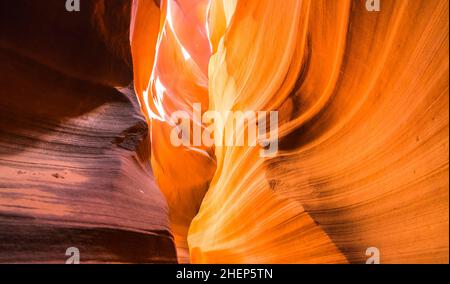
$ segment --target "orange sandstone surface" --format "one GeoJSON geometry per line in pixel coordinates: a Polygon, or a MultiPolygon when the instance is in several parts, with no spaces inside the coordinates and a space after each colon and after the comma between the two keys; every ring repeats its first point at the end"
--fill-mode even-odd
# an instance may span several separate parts
{"type": "Polygon", "coordinates": [[[297,0],[238,0],[178,1],[163,1],[159,11],[145,1],[135,1],[138,22],[140,15],[161,13],[158,35],[154,25],[134,27],[133,60],[140,62],[145,49],[139,42],[153,40],[156,46],[155,57],[147,60],[142,72],[135,67],[135,82],[146,81],[137,88],[142,108],[152,127],[152,164],[157,181],[169,204],[171,225],[174,232],[180,260],[196,263],[365,263],[367,247],[379,248],[382,263],[448,263],[448,1],[382,1],[381,12],[367,12],[365,1],[297,0]],[[167,117],[176,110],[190,109],[196,101],[214,111],[279,111],[279,151],[275,157],[261,158],[258,147],[215,147],[208,149],[172,146],[169,142],[171,124],[167,117]],[[153,63],[152,73],[147,64],[153,63]]]}
{"type": "MultiPolygon", "coordinates": [[[[364,0],[85,0],[81,12],[67,14],[58,0],[48,0],[46,5],[25,0],[7,0],[0,3],[0,263],[64,263],[66,248],[79,247],[83,263],[366,263],[368,247],[379,250],[381,263],[449,263],[449,125],[449,43],[448,0],[381,0],[381,10],[369,12],[364,0]],[[239,146],[209,145],[174,145],[171,134],[179,125],[171,118],[181,110],[191,114],[196,104],[201,115],[213,110],[218,113],[274,111],[278,113],[278,151],[272,156],[262,156],[260,144],[239,146]]],[[[212,135],[225,143],[225,134],[235,128],[243,137],[250,126],[242,122],[218,126],[212,135]]],[[[196,115],[189,115],[190,133],[210,131],[210,125],[196,115]]]]}

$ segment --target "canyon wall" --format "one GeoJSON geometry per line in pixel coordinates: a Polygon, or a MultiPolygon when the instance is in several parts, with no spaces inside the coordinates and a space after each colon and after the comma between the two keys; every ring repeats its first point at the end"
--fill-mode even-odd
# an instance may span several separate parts
{"type": "Polygon", "coordinates": [[[133,77],[129,39],[129,28],[131,5],[128,1],[83,1],[81,12],[71,13],[65,12],[65,1],[1,1],[0,8],[0,202],[0,263],[64,263],[69,257],[65,251],[71,247],[79,248],[81,263],[128,262],[155,262],[159,263],[176,262],[176,254],[172,235],[169,227],[167,203],[155,182],[149,161],[148,127],[141,113],[131,84],[133,77]]]}
{"type": "MultiPolygon", "coordinates": [[[[381,263],[448,263],[449,197],[448,90],[449,62],[448,0],[384,0],[379,11],[368,11],[363,0],[102,0],[82,1],[81,12],[66,12],[64,0],[0,2],[0,263],[65,263],[67,247],[79,248],[82,263],[366,263],[370,247],[380,252],[381,263]],[[222,125],[213,132],[217,145],[173,145],[173,131],[182,127],[172,117],[180,111],[192,114],[197,103],[200,115],[212,110],[217,113],[274,111],[278,113],[278,128],[275,134],[278,151],[273,156],[262,156],[263,146],[226,146],[226,132],[237,129],[236,136],[247,138],[248,121],[237,121],[235,125],[222,125]]],[[[209,134],[210,125],[196,115],[188,115],[189,135],[199,129],[209,134]]]]}

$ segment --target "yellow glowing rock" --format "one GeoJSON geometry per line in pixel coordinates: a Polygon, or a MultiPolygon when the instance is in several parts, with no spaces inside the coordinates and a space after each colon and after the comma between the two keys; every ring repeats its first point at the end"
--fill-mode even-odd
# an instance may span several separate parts
{"type": "Polygon", "coordinates": [[[151,124],[151,139],[152,149],[151,160],[156,179],[169,204],[171,225],[178,251],[179,262],[188,262],[189,258],[186,239],[188,229],[192,219],[196,214],[214,172],[215,166],[212,151],[205,147],[175,147],[170,140],[170,134],[173,128],[168,118],[176,111],[184,110],[192,112],[192,104],[201,103],[206,109],[208,105],[208,78],[207,73],[211,49],[206,26],[208,6],[208,1],[203,0],[189,1],[164,1],[161,10],[161,25],[158,24],[159,36],[155,34],[155,19],[150,18],[158,16],[158,10],[153,1],[141,1],[135,6],[136,22],[132,45],[135,49],[134,60],[137,64],[135,68],[135,85],[143,110],[147,115],[151,124]],[[140,29],[138,23],[143,24],[140,29]]]}

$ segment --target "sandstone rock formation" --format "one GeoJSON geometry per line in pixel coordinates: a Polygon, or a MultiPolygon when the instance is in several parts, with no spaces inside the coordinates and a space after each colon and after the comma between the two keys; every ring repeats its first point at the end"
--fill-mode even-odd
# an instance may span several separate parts
{"type": "Polygon", "coordinates": [[[68,257],[65,250],[70,247],[78,247],[82,263],[125,262],[176,262],[176,254],[168,221],[167,203],[156,185],[148,159],[148,127],[140,111],[133,91],[126,87],[132,81],[131,55],[128,41],[131,6],[128,1],[84,1],[80,14],[70,14],[64,10],[64,1],[19,1],[2,1],[0,5],[0,88],[0,263],[64,263],[68,257]]]}
{"type": "MultiPolygon", "coordinates": [[[[204,0],[186,1],[164,1],[161,7],[161,26],[153,20],[159,13],[159,9],[153,1],[139,0],[134,2],[131,40],[134,65],[135,87],[141,103],[143,113],[148,117],[151,128],[151,160],[157,183],[164,194],[169,205],[171,225],[177,246],[179,262],[189,262],[189,251],[187,241],[187,234],[191,222],[197,213],[215,170],[215,162],[212,150],[205,147],[174,147],[169,138],[174,125],[168,119],[174,112],[182,110],[191,113],[193,104],[200,103],[206,110],[209,104],[208,93],[208,68],[211,50],[206,27],[209,1],[204,0]],[[155,58],[149,56],[155,54],[155,58]]],[[[201,125],[201,121],[195,121],[191,116],[193,122],[201,125]]]]}
{"type": "MultiPolygon", "coordinates": [[[[381,11],[368,11],[364,0],[101,0],[83,1],[81,13],[64,13],[64,1],[50,0],[44,5],[35,1],[19,0],[0,3],[0,262],[64,262],[67,247],[79,247],[83,262],[297,263],[366,263],[368,247],[380,251],[381,263],[448,263],[449,117],[449,37],[447,0],[381,0],[381,11]],[[263,158],[260,146],[174,145],[170,134],[179,126],[171,117],[179,111],[192,112],[195,103],[201,104],[200,112],[277,111],[279,116],[277,155],[263,158]]],[[[215,139],[235,127],[244,138],[249,126],[243,122],[214,129],[215,139]]],[[[189,123],[207,131],[210,125],[192,114],[189,123]]]]}
{"type": "Polygon", "coordinates": [[[237,1],[234,7],[227,7],[227,0],[218,0],[216,13],[225,18],[232,13],[231,20],[218,22],[212,29],[216,39],[217,51],[211,59],[209,78],[211,107],[219,111],[250,109],[280,110],[280,151],[276,158],[259,159],[257,149],[232,147],[215,149],[218,170],[189,232],[189,243],[193,262],[275,262],[290,263],[347,261],[351,263],[365,263],[366,249],[372,247],[379,248],[382,263],[448,263],[448,55],[448,1],[382,1],[381,12],[367,12],[364,1],[282,1],[237,1]]]}
{"type": "Polygon", "coordinates": [[[159,39],[153,27],[147,34],[154,38],[157,46],[152,70],[145,73],[135,70],[134,77],[147,79],[138,92],[142,107],[152,125],[152,162],[159,183],[168,200],[179,253],[185,249],[183,229],[189,224],[197,205],[201,204],[187,235],[191,261],[198,263],[363,263],[367,260],[366,250],[372,246],[380,250],[382,263],[448,263],[448,2],[443,0],[423,1],[383,1],[381,12],[368,12],[365,1],[289,0],[284,1],[260,0],[167,1],[162,4],[159,39]],[[277,110],[280,116],[280,150],[275,158],[261,158],[256,147],[214,147],[214,157],[205,149],[184,147],[174,149],[168,142],[169,114],[194,102],[206,103],[204,91],[194,86],[204,84],[204,73],[208,76],[208,108],[219,112],[277,110]],[[202,66],[204,61],[192,44],[203,45],[202,38],[194,37],[207,31],[211,45],[211,56],[207,74],[202,66]],[[208,18],[201,17],[205,3],[209,6],[208,18]],[[209,185],[204,199],[201,184],[209,185]],[[210,168],[216,169],[211,181],[210,168]],[[161,72],[165,79],[157,82],[161,72]],[[185,25],[177,24],[186,18],[185,25]]]}

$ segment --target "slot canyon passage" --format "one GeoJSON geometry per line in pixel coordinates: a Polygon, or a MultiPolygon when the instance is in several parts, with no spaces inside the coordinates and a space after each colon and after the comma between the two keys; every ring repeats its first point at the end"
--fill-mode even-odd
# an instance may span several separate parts
{"type": "MultiPolygon", "coordinates": [[[[449,74],[448,0],[415,0],[381,1],[381,11],[369,12],[363,0],[82,0],[80,12],[66,12],[64,0],[8,0],[0,2],[0,263],[65,263],[67,247],[78,247],[82,263],[366,263],[368,248],[378,248],[382,263],[448,263],[449,210],[448,78],[449,74]],[[168,118],[179,110],[190,112],[194,103],[201,103],[202,111],[278,111],[278,151],[273,157],[261,157],[261,146],[174,146],[171,142],[172,121],[168,118]]],[[[207,124],[190,116],[191,122],[207,130],[207,124]]],[[[245,125],[235,126],[243,132],[245,125]]]]}

